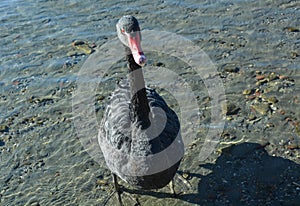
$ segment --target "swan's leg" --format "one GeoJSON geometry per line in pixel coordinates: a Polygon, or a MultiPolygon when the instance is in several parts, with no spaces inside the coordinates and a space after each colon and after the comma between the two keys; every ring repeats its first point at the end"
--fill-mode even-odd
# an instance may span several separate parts
{"type": "Polygon", "coordinates": [[[187,185],[188,190],[191,190],[192,188],[192,186],[190,182],[180,174],[177,173],[178,180],[179,178],[185,185],[186,187],[187,185]]]}
{"type": "MultiPolygon", "coordinates": [[[[177,173],[177,178],[180,179],[181,182],[185,184],[184,185],[188,188],[189,191],[192,187],[192,186],[189,181],[185,179],[182,175],[177,173]]],[[[176,180],[172,179],[169,184],[170,189],[173,196],[176,196],[181,194],[183,192],[176,193],[175,188],[175,181],[176,180]]]]}
{"type": "Polygon", "coordinates": [[[121,192],[120,185],[118,183],[117,179],[117,175],[115,174],[113,174],[113,178],[115,190],[117,193],[120,206],[124,206],[122,202],[121,196],[122,190],[121,192]]]}
{"type": "Polygon", "coordinates": [[[169,183],[169,185],[172,195],[176,196],[175,188],[174,183],[174,179],[172,179],[169,183]]]}

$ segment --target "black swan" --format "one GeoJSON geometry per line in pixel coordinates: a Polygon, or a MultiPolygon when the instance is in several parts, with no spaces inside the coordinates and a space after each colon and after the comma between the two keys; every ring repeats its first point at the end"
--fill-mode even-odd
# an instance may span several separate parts
{"type": "Polygon", "coordinates": [[[116,26],[119,39],[125,46],[126,57],[128,64],[128,82],[119,85],[113,93],[109,102],[103,118],[101,122],[98,140],[107,165],[112,172],[116,190],[121,205],[122,205],[120,188],[117,181],[117,176],[125,181],[132,186],[139,189],[159,189],[171,182],[178,169],[179,165],[184,153],[184,147],[180,132],[180,123],[177,116],[173,110],[169,108],[165,101],[155,90],[145,87],[145,83],[143,75],[142,68],[146,61],[145,55],[142,51],[140,42],[141,38],[140,28],[136,18],[130,15],[121,17],[116,26]]]}

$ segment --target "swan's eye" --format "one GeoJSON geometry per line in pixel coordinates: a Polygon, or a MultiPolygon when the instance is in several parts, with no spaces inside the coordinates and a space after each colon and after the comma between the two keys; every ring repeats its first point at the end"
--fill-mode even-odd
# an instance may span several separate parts
{"type": "Polygon", "coordinates": [[[122,27],[121,31],[124,35],[125,32],[125,29],[123,28],[122,27]]]}

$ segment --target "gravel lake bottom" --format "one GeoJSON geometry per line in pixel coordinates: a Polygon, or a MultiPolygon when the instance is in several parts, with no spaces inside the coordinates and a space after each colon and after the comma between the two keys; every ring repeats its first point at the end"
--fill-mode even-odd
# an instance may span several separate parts
{"type": "Polygon", "coordinates": [[[109,198],[114,189],[110,172],[106,166],[97,141],[98,126],[110,96],[118,81],[126,77],[126,64],[122,49],[119,53],[109,53],[116,40],[116,22],[121,16],[129,14],[136,16],[144,33],[142,45],[148,60],[147,65],[154,70],[144,68],[147,85],[156,89],[180,118],[186,150],[175,181],[175,189],[180,195],[172,196],[168,187],[158,190],[148,191],[138,190],[120,182],[124,187],[124,205],[136,205],[132,198],[136,196],[142,206],[186,205],[221,206],[255,205],[274,206],[300,206],[300,12],[300,2],[295,0],[259,1],[226,0],[148,1],[42,0],[1,0],[0,5],[0,110],[0,205],[6,206],[17,205],[105,205],[118,205],[115,195],[109,198]],[[168,44],[184,55],[196,48],[202,54],[202,58],[190,62],[164,52],[168,44]],[[77,112],[76,108],[85,108],[84,101],[75,102],[76,96],[85,99],[89,94],[92,98],[92,114],[86,114],[85,118],[91,117],[86,123],[77,112]],[[102,75],[85,73],[92,60],[97,60],[95,65],[104,64],[107,56],[114,58],[102,75]],[[157,38],[147,39],[147,30],[157,32],[157,38]],[[204,70],[200,72],[189,64],[198,63],[204,70]],[[179,38],[176,42],[168,41],[162,42],[161,38],[179,38]],[[85,84],[94,86],[90,92],[82,89],[85,84]],[[214,66],[206,74],[205,65],[214,66]],[[160,49],[147,51],[147,46],[160,49]],[[220,124],[212,125],[213,120],[220,124]],[[182,44],[187,40],[191,44],[182,44]]]}

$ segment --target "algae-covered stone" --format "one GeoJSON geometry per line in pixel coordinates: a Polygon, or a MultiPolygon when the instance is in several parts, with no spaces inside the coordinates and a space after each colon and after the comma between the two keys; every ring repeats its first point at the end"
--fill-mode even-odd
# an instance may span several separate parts
{"type": "Polygon", "coordinates": [[[269,80],[267,81],[272,81],[278,79],[279,78],[278,75],[273,72],[269,74],[267,78],[269,80]]]}
{"type": "Polygon", "coordinates": [[[270,97],[269,97],[266,99],[268,103],[274,104],[278,102],[278,99],[274,96],[270,97]]]}
{"type": "Polygon", "coordinates": [[[0,132],[8,132],[9,131],[9,127],[6,125],[0,125],[0,132]]]}
{"type": "Polygon", "coordinates": [[[291,51],[291,58],[295,59],[295,58],[299,57],[299,54],[298,53],[293,51],[292,53],[291,51]]]}
{"type": "Polygon", "coordinates": [[[269,103],[270,104],[274,104],[278,102],[278,99],[274,96],[269,97],[265,95],[262,95],[260,96],[263,101],[269,103]]]}
{"type": "Polygon", "coordinates": [[[261,103],[259,104],[255,104],[251,106],[254,110],[263,115],[267,114],[270,110],[270,108],[269,104],[265,103],[261,103]]]}
{"type": "Polygon", "coordinates": [[[242,94],[247,95],[251,94],[253,91],[250,89],[246,89],[244,90],[243,90],[242,94]]]}
{"type": "Polygon", "coordinates": [[[222,67],[222,68],[225,72],[232,73],[236,73],[240,71],[240,69],[237,65],[233,63],[228,63],[230,64],[224,64],[222,67]]]}
{"type": "Polygon", "coordinates": [[[239,112],[240,108],[234,104],[232,103],[228,103],[228,104],[224,106],[227,108],[223,108],[225,109],[223,111],[227,112],[224,114],[229,115],[235,115],[239,112]]]}
{"type": "Polygon", "coordinates": [[[72,46],[76,49],[79,50],[85,54],[89,55],[90,54],[94,52],[94,49],[89,45],[85,42],[80,40],[76,40],[72,42],[72,46]]]}
{"type": "Polygon", "coordinates": [[[300,136],[300,124],[298,121],[295,126],[295,130],[298,136],[300,136]]]}
{"type": "Polygon", "coordinates": [[[287,27],[284,29],[290,32],[300,32],[300,30],[298,28],[292,27],[287,27]]]}

